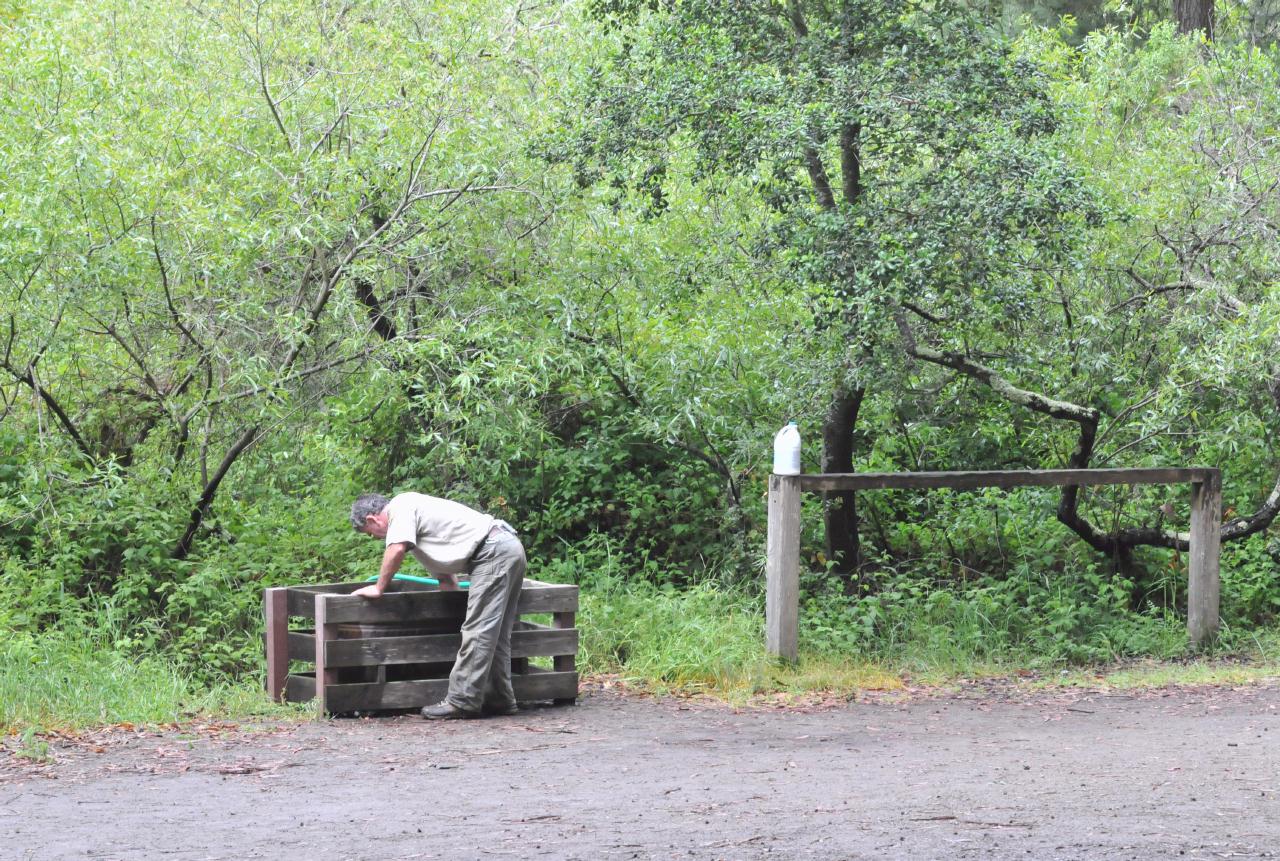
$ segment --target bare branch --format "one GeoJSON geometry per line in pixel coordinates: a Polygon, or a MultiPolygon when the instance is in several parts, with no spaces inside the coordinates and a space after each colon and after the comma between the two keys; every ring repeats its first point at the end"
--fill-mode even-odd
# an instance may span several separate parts
{"type": "Polygon", "coordinates": [[[338,117],[334,121],[316,141],[311,148],[307,156],[308,160],[313,157],[320,148],[326,144],[330,137],[337,128],[348,116],[348,110],[344,107],[339,113],[338,117]]]}
{"type": "Polygon", "coordinates": [[[1018,388],[993,370],[956,352],[939,351],[917,345],[909,351],[916,358],[953,369],[984,384],[1005,400],[1055,418],[1096,425],[1100,416],[1096,409],[1053,399],[1038,393],[1018,388]]]}
{"type": "Polygon", "coordinates": [[[1107,309],[1108,314],[1134,304],[1139,304],[1157,296],[1172,292],[1189,291],[1195,289],[1193,284],[1185,280],[1163,285],[1156,285],[1143,277],[1131,267],[1125,270],[1126,274],[1143,288],[1146,292],[1114,304],[1107,309]]]}
{"type": "Polygon", "coordinates": [[[266,64],[262,51],[259,24],[261,13],[261,6],[259,6],[255,14],[253,38],[249,40],[255,56],[259,83],[261,91],[268,105],[276,126],[284,139],[289,150],[293,152],[293,143],[283,123],[275,101],[271,94],[268,81],[266,64]]]}
{"type": "Polygon", "coordinates": [[[825,210],[831,210],[835,208],[835,201],[829,178],[820,156],[815,147],[809,146],[804,149],[804,160],[814,191],[815,197],[820,207],[825,210]]]}
{"type": "Polygon", "coordinates": [[[167,269],[161,252],[157,235],[156,219],[153,214],[150,221],[153,252],[156,260],[161,278],[161,283],[165,298],[167,307],[176,326],[183,335],[199,352],[203,358],[207,358],[207,351],[200,342],[183,322],[173,300],[167,269]]]}
{"type": "MultiPolygon", "coordinates": [[[[899,310],[895,316],[909,354],[919,359],[953,369],[968,377],[979,381],[1005,400],[1051,417],[1076,422],[1080,429],[1076,447],[1068,460],[1067,468],[1080,469],[1088,466],[1093,453],[1100,415],[1096,409],[1054,399],[1038,393],[1018,388],[992,369],[960,353],[935,350],[918,344],[903,313],[899,310]]],[[[1099,530],[1082,517],[1078,512],[1079,487],[1063,487],[1057,512],[1057,518],[1098,551],[1114,555],[1122,546],[1116,538],[1099,530]]]]}
{"type": "Polygon", "coordinates": [[[53,396],[40,382],[36,374],[34,363],[29,364],[23,373],[19,374],[15,369],[6,363],[4,367],[17,381],[28,385],[54,414],[62,428],[72,440],[82,455],[93,464],[97,458],[68,414],[53,396]]]}
{"type": "Polygon", "coordinates": [[[206,482],[201,494],[191,513],[186,530],[171,554],[172,558],[182,561],[189,555],[195,535],[203,521],[222,481],[241,453],[257,440],[259,429],[256,425],[244,431],[227,451],[214,474],[206,482]]]}

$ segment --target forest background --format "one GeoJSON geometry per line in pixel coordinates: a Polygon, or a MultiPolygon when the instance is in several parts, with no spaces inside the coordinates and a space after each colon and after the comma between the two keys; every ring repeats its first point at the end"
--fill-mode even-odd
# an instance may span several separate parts
{"type": "Polygon", "coordinates": [[[1186,495],[1175,488],[884,492],[806,501],[800,667],[776,668],[763,655],[764,494],[772,434],[788,419],[800,423],[807,472],[1206,465],[1224,470],[1222,654],[1269,662],[1277,657],[1280,386],[1279,3],[665,0],[102,0],[0,1],[0,727],[68,726],[261,708],[263,587],[360,579],[375,573],[379,549],[351,531],[346,511],[357,492],[414,490],[451,497],[507,518],[522,530],[535,578],[583,585],[582,666],[641,684],[728,692],[902,684],[904,679],[1184,656],[1186,495]]]}

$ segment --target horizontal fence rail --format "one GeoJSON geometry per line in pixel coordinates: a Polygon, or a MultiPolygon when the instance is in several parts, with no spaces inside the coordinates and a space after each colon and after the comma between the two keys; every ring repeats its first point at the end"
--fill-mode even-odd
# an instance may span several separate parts
{"type": "Polygon", "coordinates": [[[1173,484],[1188,483],[1191,487],[1191,514],[1188,561],[1188,639],[1196,648],[1213,641],[1219,626],[1221,489],[1221,473],[1217,468],[1191,467],[1185,468],[1079,469],[1000,471],[814,474],[789,476],[771,474],[769,483],[766,576],[766,649],[772,655],[794,661],[798,654],[798,626],[801,493],[806,492],[852,491],[895,489],[959,489],[1104,485],[1173,484]]]}
{"type": "Polygon", "coordinates": [[[1164,484],[1204,482],[1219,472],[1215,468],[1119,468],[1115,469],[1065,469],[1043,470],[824,474],[794,475],[803,491],[820,491],[931,488],[971,489],[988,487],[1007,488],[1029,486],[1058,486],[1164,484]]]}

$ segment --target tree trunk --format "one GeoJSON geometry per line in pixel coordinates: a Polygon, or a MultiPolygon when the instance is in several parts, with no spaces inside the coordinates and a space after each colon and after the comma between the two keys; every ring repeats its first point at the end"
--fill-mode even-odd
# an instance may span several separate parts
{"type": "Polygon", "coordinates": [[[1178,31],[1185,34],[1194,32],[1198,30],[1204,32],[1206,38],[1213,39],[1214,0],[1172,0],[1171,6],[1173,19],[1176,23],[1178,31]]]}
{"type": "MultiPolygon", "coordinates": [[[[861,559],[856,502],[856,494],[852,491],[824,492],[824,513],[825,551],[828,559],[834,562],[834,571],[844,580],[846,592],[851,591],[861,559]]],[[[864,389],[844,386],[836,394],[824,420],[821,465],[823,473],[847,473],[853,471],[853,435],[864,394],[864,389]]]]}

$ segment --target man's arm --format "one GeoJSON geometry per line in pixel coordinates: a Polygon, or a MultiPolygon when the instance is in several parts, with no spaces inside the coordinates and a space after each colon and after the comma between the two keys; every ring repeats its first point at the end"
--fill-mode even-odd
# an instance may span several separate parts
{"type": "Polygon", "coordinates": [[[405,543],[395,543],[386,547],[377,582],[371,585],[363,587],[350,594],[368,597],[380,597],[389,587],[395,574],[399,571],[409,546],[405,543]]]}

